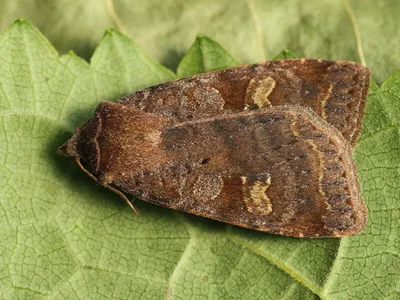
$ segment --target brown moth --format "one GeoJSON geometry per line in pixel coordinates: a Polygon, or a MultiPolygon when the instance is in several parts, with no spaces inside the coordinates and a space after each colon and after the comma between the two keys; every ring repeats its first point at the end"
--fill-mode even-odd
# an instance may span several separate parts
{"type": "Polygon", "coordinates": [[[367,211],[361,197],[356,168],[352,158],[351,143],[355,143],[359,133],[369,78],[368,69],[356,63],[340,61],[336,62],[306,59],[296,59],[269,62],[198,75],[149,88],[130,95],[117,102],[104,102],[99,105],[93,118],[77,129],[75,135],[58,149],[61,154],[75,158],[79,166],[96,181],[122,196],[133,209],[133,205],[121,191],[138,196],[144,201],[236,225],[276,234],[299,237],[337,237],[355,234],[365,227],[367,211]]]}

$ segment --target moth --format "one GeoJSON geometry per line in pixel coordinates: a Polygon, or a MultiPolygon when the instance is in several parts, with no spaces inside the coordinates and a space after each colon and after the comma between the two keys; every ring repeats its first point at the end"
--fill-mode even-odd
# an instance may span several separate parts
{"type": "Polygon", "coordinates": [[[154,86],[126,96],[115,102],[102,102],[97,108],[93,118],[77,129],[74,135],[57,150],[60,154],[74,158],[81,169],[103,186],[117,193],[136,211],[124,193],[138,196],[143,201],[235,225],[275,234],[298,237],[340,237],[358,233],[366,226],[367,212],[361,196],[356,167],[352,158],[352,147],[359,136],[369,82],[369,69],[355,62],[312,59],[290,59],[265,62],[202,74],[154,86]]]}

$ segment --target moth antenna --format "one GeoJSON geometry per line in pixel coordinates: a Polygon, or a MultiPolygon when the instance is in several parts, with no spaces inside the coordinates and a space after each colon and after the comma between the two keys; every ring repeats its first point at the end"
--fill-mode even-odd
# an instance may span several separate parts
{"type": "Polygon", "coordinates": [[[98,183],[102,185],[103,185],[99,180],[82,165],[79,157],[75,157],[75,160],[79,167],[88,175],[94,180],[98,183]]]}
{"type": "Polygon", "coordinates": [[[124,193],[117,189],[107,184],[102,184],[103,186],[119,195],[131,208],[135,213],[138,217],[139,213],[138,210],[126,196],[124,193]]]}
{"type": "Polygon", "coordinates": [[[88,175],[94,180],[98,183],[115,193],[121,197],[129,206],[135,213],[137,215],[139,215],[138,209],[136,208],[126,196],[124,193],[117,189],[109,185],[98,180],[98,178],[96,177],[91,173],[82,165],[79,157],[75,157],[75,160],[79,167],[88,175]]]}

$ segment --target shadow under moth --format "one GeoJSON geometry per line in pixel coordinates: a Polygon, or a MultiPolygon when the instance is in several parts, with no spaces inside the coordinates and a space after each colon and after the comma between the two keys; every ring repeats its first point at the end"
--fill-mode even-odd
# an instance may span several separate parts
{"type": "Polygon", "coordinates": [[[370,74],[368,68],[354,62],[313,59],[289,59],[266,62],[202,74],[154,86],[126,96],[115,102],[102,102],[97,108],[93,118],[77,129],[74,135],[58,149],[60,154],[74,158],[80,167],[97,182],[119,194],[136,211],[124,193],[135,195],[145,201],[158,205],[243,227],[275,234],[298,237],[341,237],[357,233],[366,226],[367,212],[361,196],[356,167],[352,157],[352,149],[360,133],[370,74]]]}

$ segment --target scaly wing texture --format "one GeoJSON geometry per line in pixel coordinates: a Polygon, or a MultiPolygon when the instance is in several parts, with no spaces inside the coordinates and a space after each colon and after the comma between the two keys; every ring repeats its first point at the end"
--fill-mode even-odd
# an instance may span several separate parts
{"type": "MultiPolygon", "coordinates": [[[[136,194],[146,201],[241,226],[268,232],[302,237],[337,236],[356,233],[365,226],[366,212],[360,193],[355,166],[353,162],[351,149],[338,131],[330,125],[319,118],[312,112],[300,107],[287,106],[270,109],[245,112],[208,119],[181,123],[164,129],[161,133],[161,143],[158,156],[143,152],[152,163],[142,170],[132,170],[128,179],[120,180],[116,177],[115,184],[128,192],[136,194]],[[161,161],[157,157],[168,157],[166,161],[161,161]]],[[[122,160],[135,161],[138,155],[132,151],[123,151],[122,160]]],[[[126,148],[123,143],[117,148],[126,148]]],[[[110,129],[103,127],[103,132],[110,129]]],[[[101,144],[106,149],[109,145],[101,144]]]]}
{"type": "Polygon", "coordinates": [[[333,125],[354,145],[359,135],[369,83],[369,70],[361,65],[352,62],[340,61],[328,61],[316,59],[289,59],[261,63],[199,75],[193,77],[155,86],[122,98],[122,102],[149,112],[158,114],[182,121],[249,109],[265,108],[277,105],[299,105],[306,106],[312,109],[321,117],[333,125]]]}

